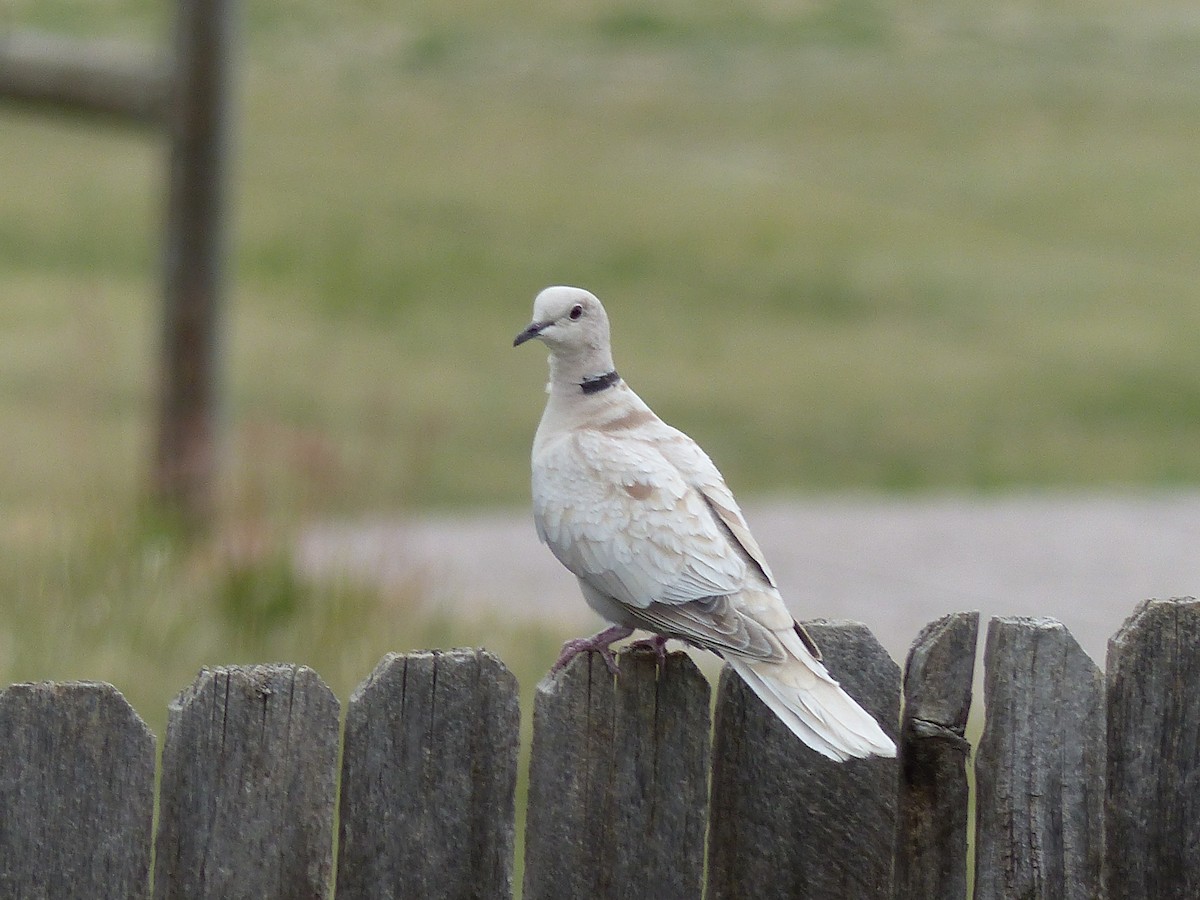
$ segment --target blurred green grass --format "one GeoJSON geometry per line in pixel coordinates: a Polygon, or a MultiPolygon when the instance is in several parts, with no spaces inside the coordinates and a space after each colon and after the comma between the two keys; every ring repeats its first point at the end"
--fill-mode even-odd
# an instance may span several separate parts
{"type": "MultiPolygon", "coordinates": [[[[523,627],[440,620],[422,609],[418,587],[385,595],[364,586],[303,584],[290,569],[286,550],[296,530],[317,517],[527,502],[527,451],[541,407],[542,354],[509,346],[542,285],[575,282],[597,291],[612,313],[620,370],[658,411],[704,443],[738,493],[849,490],[994,490],[1012,486],[1180,485],[1200,478],[1200,296],[1199,22],[1184,3],[919,3],[901,9],[869,0],[804,5],[567,3],[247,3],[243,14],[227,366],[227,489],[213,538],[191,546],[146,516],[142,502],[153,424],[163,148],[154,134],[0,108],[0,508],[0,678],[85,677],[115,681],[151,720],[201,664],[286,658],[314,665],[344,698],[387,648],[506,641],[528,689],[558,636],[536,632],[534,660],[523,627]]],[[[0,25],[159,43],[169,28],[169,6],[144,0],[12,0],[0,25]]]]}

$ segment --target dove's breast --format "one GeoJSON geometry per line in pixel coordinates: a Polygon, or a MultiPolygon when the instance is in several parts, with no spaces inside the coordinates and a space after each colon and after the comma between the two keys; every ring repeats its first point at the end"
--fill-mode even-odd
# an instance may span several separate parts
{"type": "Polygon", "coordinates": [[[629,532],[635,521],[651,518],[657,513],[674,508],[686,487],[675,472],[656,465],[641,449],[613,439],[598,431],[578,430],[561,434],[540,444],[534,456],[532,470],[532,491],[535,521],[541,538],[558,552],[582,540],[617,540],[621,534],[629,532]]]}

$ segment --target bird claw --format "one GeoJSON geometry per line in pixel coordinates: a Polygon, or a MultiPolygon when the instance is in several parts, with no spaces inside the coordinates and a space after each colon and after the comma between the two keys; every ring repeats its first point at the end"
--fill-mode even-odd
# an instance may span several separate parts
{"type": "Polygon", "coordinates": [[[591,638],[579,638],[567,641],[563,646],[558,658],[551,668],[550,673],[554,674],[565,668],[579,653],[596,651],[602,657],[609,672],[615,676],[619,673],[619,668],[616,662],[614,653],[609,646],[597,646],[591,638]]]}
{"type": "Polygon", "coordinates": [[[589,638],[580,638],[569,640],[564,644],[557,660],[551,668],[551,674],[555,674],[565,668],[579,653],[595,651],[600,654],[610,674],[617,676],[620,671],[610,644],[629,636],[633,629],[623,626],[613,626],[589,638]]]}
{"type": "Polygon", "coordinates": [[[661,668],[665,665],[667,657],[666,645],[669,639],[665,636],[661,635],[653,635],[652,637],[636,641],[630,645],[628,649],[632,651],[647,650],[654,653],[658,667],[661,668]]]}

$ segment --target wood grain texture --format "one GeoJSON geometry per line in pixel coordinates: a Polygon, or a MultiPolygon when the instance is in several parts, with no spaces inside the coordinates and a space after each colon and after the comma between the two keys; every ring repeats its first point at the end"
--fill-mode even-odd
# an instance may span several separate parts
{"type": "Polygon", "coordinates": [[[671,653],[660,670],[653,654],[627,651],[619,655],[620,676],[614,679],[596,653],[577,656],[566,669],[541,681],[535,704],[526,841],[524,896],[529,900],[576,898],[687,898],[698,900],[702,891],[710,741],[710,686],[685,653],[671,653]]]}
{"type": "MultiPolygon", "coordinates": [[[[892,897],[892,853],[895,839],[897,760],[873,758],[836,763],[807,748],[728,667],[722,673],[716,710],[709,839],[709,900],[756,900],[770,898],[854,898],[860,900],[892,897]]],[[[861,705],[875,716],[889,735],[895,737],[900,695],[900,669],[866,627],[858,623],[817,621],[805,624],[824,656],[828,670],[861,705]]]]}
{"type": "Polygon", "coordinates": [[[949,614],[926,626],[914,641],[907,658],[904,675],[904,708],[899,745],[899,769],[898,820],[895,865],[895,897],[899,900],[963,900],[967,893],[967,838],[969,803],[967,768],[970,750],[965,734],[972,696],[979,614],[975,611],[949,614]]]}
{"type": "Polygon", "coordinates": [[[514,808],[520,721],[517,680],[498,659],[481,649],[389,654],[353,695],[348,706],[342,771],[337,895],[340,900],[422,897],[503,898],[512,897],[514,808]]]}
{"type": "Polygon", "coordinates": [[[210,898],[216,900],[279,898],[306,900],[326,897],[332,873],[332,837],[339,731],[339,702],[311,668],[282,665],[206,669],[171,703],[163,755],[154,890],[155,898],[210,898]]]}
{"type": "Polygon", "coordinates": [[[1061,623],[1049,618],[993,618],[989,625],[985,656],[986,722],[976,760],[977,808],[975,897],[979,900],[1010,900],[1014,898],[1062,898],[1094,900],[1102,891],[1104,766],[1103,675],[1061,623]]]}
{"type": "Polygon", "coordinates": [[[112,685],[96,683],[15,684],[0,692],[0,898],[108,897],[141,898],[148,897],[156,742],[147,727],[112,685]]]}
{"type": "Polygon", "coordinates": [[[1109,643],[1107,670],[1107,786],[1106,801],[1108,897],[1114,900],[1178,900],[1200,897],[1200,601],[1189,598],[1144,601],[1109,643]]]}

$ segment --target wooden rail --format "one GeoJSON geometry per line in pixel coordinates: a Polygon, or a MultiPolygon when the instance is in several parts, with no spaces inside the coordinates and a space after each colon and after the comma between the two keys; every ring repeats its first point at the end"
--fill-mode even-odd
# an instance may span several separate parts
{"type": "Polygon", "coordinates": [[[51,107],[70,112],[96,113],[142,124],[162,125],[165,119],[171,78],[168,65],[137,47],[71,39],[33,32],[0,35],[0,98],[40,107],[51,107]]]}

